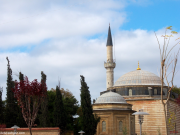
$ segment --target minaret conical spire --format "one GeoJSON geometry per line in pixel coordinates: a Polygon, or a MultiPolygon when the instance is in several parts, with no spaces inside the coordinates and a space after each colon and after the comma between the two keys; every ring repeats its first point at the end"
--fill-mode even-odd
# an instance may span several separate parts
{"type": "Polygon", "coordinates": [[[109,23],[109,27],[108,34],[107,42],[106,46],[113,46],[112,38],[111,33],[110,25],[109,23]]]}
{"type": "Polygon", "coordinates": [[[116,65],[115,61],[113,59],[113,47],[111,33],[110,24],[109,26],[108,35],[106,47],[107,49],[107,62],[104,62],[104,66],[106,69],[106,84],[107,88],[113,87],[114,83],[114,69],[116,65]]]}

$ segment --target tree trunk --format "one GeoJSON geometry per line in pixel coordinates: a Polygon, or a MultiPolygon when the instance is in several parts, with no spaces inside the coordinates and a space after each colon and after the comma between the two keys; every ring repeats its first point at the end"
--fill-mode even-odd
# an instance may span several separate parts
{"type": "Polygon", "coordinates": [[[167,117],[166,110],[165,106],[167,106],[163,103],[164,114],[165,122],[166,135],[168,135],[168,131],[167,122],[167,117]]]}
{"type": "Polygon", "coordinates": [[[29,126],[30,135],[32,135],[31,126],[29,126]]]}
{"type": "Polygon", "coordinates": [[[161,100],[163,107],[164,115],[165,121],[165,125],[166,135],[168,135],[167,126],[166,112],[165,104],[163,100],[163,92],[164,78],[164,61],[162,58],[161,65],[161,100]]]}

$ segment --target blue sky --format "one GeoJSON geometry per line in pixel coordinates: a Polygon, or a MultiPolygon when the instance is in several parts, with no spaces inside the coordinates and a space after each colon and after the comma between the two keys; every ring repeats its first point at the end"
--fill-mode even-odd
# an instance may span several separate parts
{"type": "Polygon", "coordinates": [[[180,13],[180,7],[179,9],[180,1],[178,0],[157,0],[159,1],[154,0],[152,1],[150,1],[143,5],[139,4],[131,4],[126,7],[125,10],[127,14],[127,18],[128,22],[124,24],[124,25],[120,28],[125,30],[136,29],[143,29],[156,31],[163,27],[169,26],[173,26],[174,28],[174,30],[178,31],[180,30],[179,23],[180,25],[180,21],[178,13],[180,13]]]}
{"type": "MultiPolygon", "coordinates": [[[[146,70],[158,75],[158,70],[160,66],[159,50],[156,38],[155,39],[154,30],[156,32],[161,44],[163,44],[163,40],[161,36],[164,34],[165,27],[169,26],[173,26],[173,30],[180,32],[180,20],[179,16],[180,10],[180,0],[160,0],[156,1],[144,0],[79,0],[55,0],[51,1],[45,0],[33,0],[29,1],[15,0],[2,0],[0,6],[0,69],[0,86],[3,87],[3,101],[6,96],[7,63],[6,56],[10,58],[10,64],[13,71],[13,79],[18,79],[17,75],[19,71],[28,76],[30,81],[36,79],[40,80],[42,70],[47,76],[47,83],[48,89],[55,88],[60,77],[62,88],[68,89],[73,93],[78,100],[80,100],[80,75],[84,75],[86,81],[89,87],[93,99],[97,98],[101,91],[106,90],[106,72],[103,63],[106,59],[106,46],[108,27],[110,22],[115,47],[116,65],[114,72],[114,83],[122,75],[131,71],[136,70],[138,61],[142,70],[146,70]]],[[[180,81],[179,77],[180,73],[178,72],[175,78],[174,84],[180,87],[179,83],[180,81]]],[[[171,39],[169,47],[176,43],[175,39],[180,37],[180,33],[171,39]]],[[[179,47],[178,45],[173,51],[176,52],[179,47]]],[[[178,62],[177,69],[180,67],[178,62]]]]}

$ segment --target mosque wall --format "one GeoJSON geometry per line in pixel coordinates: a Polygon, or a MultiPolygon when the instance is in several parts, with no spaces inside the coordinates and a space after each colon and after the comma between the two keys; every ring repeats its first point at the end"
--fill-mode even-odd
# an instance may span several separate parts
{"type": "MultiPolygon", "coordinates": [[[[142,126],[142,132],[145,133],[147,134],[145,135],[154,135],[158,134],[158,130],[160,130],[161,134],[161,135],[165,135],[165,122],[163,108],[161,101],[162,100],[149,100],[145,99],[141,100],[130,100],[126,99],[126,102],[133,105],[132,108],[132,110],[139,111],[139,109],[143,109],[143,111],[148,113],[151,115],[144,115],[144,118],[142,126]]],[[[138,135],[140,132],[140,126],[138,120],[138,116],[135,116],[135,131],[138,135]]]]}
{"type": "Polygon", "coordinates": [[[101,110],[97,111],[94,111],[94,113],[95,113],[101,118],[100,121],[97,126],[97,133],[94,135],[123,135],[122,128],[122,127],[127,128],[128,135],[135,135],[135,129],[133,128],[135,123],[134,121],[135,117],[131,115],[133,113],[128,111],[124,111],[108,110],[110,111],[106,110],[103,111],[101,110]],[[105,122],[105,131],[103,128],[105,122]]]}
{"type": "Polygon", "coordinates": [[[110,103],[106,103],[108,104],[105,103],[103,104],[99,104],[93,105],[93,109],[97,109],[101,108],[106,109],[112,108],[121,109],[125,109],[123,110],[127,109],[131,110],[132,109],[132,105],[130,104],[122,104],[110,103]]]}
{"type": "Polygon", "coordinates": [[[171,118],[171,123],[168,122],[168,130],[169,128],[168,133],[171,134],[176,133],[176,135],[180,135],[180,106],[178,106],[178,104],[171,100],[169,100],[167,108],[167,113],[168,119],[171,118]]]}

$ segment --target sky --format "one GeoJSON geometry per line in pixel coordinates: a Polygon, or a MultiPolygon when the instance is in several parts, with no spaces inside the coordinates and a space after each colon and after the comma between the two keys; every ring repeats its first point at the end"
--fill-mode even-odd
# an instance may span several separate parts
{"type": "MultiPolygon", "coordinates": [[[[28,77],[31,82],[35,79],[41,80],[41,70],[47,75],[47,89],[56,88],[59,79],[61,82],[61,88],[68,89],[72,92],[79,102],[80,100],[80,75],[83,75],[89,88],[92,100],[98,98],[101,92],[106,90],[106,71],[104,67],[104,61],[106,61],[106,46],[109,23],[110,25],[113,39],[114,55],[116,62],[116,67],[114,70],[114,82],[125,73],[136,70],[139,60],[140,68],[153,73],[159,76],[160,62],[160,55],[159,46],[155,34],[155,32],[162,48],[164,42],[162,35],[164,35],[166,26],[171,26],[176,31],[180,33],[180,20],[179,16],[180,10],[179,6],[180,2],[179,0],[96,0],[33,0],[29,1],[25,0],[0,0],[0,87],[3,87],[3,91],[2,100],[6,99],[7,62],[6,57],[10,59],[10,65],[13,72],[13,80],[18,80],[18,74],[21,72],[28,77]]],[[[178,42],[177,38],[180,37],[179,33],[170,38],[168,49],[169,49],[178,42]]],[[[174,81],[174,85],[180,86],[180,72],[177,72],[174,81]]],[[[179,43],[171,52],[172,59],[180,47],[179,43]]],[[[176,69],[180,69],[180,64],[179,60],[176,69]]],[[[168,30],[167,34],[172,34],[168,30]]]]}

